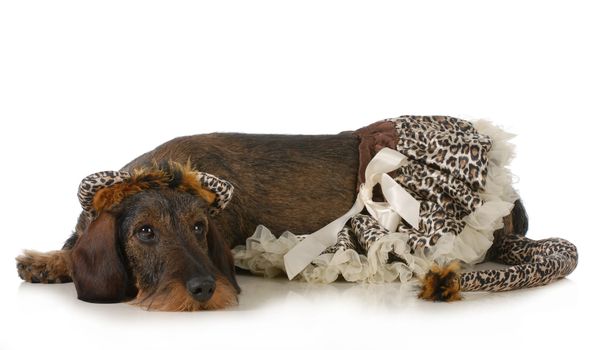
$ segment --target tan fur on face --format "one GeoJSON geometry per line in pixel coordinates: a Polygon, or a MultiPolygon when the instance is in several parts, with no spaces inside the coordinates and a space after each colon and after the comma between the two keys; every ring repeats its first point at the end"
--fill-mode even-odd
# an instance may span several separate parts
{"type": "Polygon", "coordinates": [[[211,299],[203,303],[198,302],[188,293],[185,285],[179,282],[173,282],[154,293],[147,292],[140,289],[136,299],[130,304],[142,307],[148,310],[167,311],[187,311],[210,310],[220,309],[236,305],[238,302],[236,293],[230,283],[223,276],[216,278],[216,289],[211,299]]]}

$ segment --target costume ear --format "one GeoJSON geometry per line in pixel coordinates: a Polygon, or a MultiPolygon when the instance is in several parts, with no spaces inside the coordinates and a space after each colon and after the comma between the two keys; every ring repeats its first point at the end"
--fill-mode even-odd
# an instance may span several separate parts
{"type": "Polygon", "coordinates": [[[213,193],[215,197],[213,201],[210,205],[210,209],[209,212],[211,216],[217,215],[220,211],[224,209],[232,198],[234,187],[230,182],[222,179],[210,174],[203,172],[198,172],[197,177],[204,188],[213,193]]]}
{"type": "Polygon", "coordinates": [[[116,221],[114,216],[107,212],[103,212],[92,222],[78,239],[71,253],[72,261],[72,277],[80,300],[97,303],[110,303],[121,302],[134,296],[137,292],[131,282],[122,260],[117,239],[116,221]]]}
{"type": "Polygon", "coordinates": [[[89,214],[93,218],[96,214],[93,202],[96,193],[102,189],[109,187],[128,181],[131,176],[129,172],[109,171],[102,171],[89,175],[82,180],[79,186],[78,193],[78,199],[85,213],[89,214]]]}
{"type": "Polygon", "coordinates": [[[235,274],[234,261],[230,248],[223,236],[220,235],[214,222],[210,221],[209,230],[207,234],[208,252],[210,259],[215,266],[228,280],[234,287],[237,293],[240,293],[240,288],[236,280],[235,274]]]}

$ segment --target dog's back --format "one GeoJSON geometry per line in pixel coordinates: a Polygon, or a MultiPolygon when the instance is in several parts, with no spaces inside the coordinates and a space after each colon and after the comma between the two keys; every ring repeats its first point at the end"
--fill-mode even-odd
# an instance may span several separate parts
{"type": "Polygon", "coordinates": [[[277,234],[287,230],[297,234],[311,233],[327,224],[347,211],[355,201],[359,159],[358,154],[359,141],[355,135],[347,132],[335,135],[280,135],[221,133],[198,135],[176,138],[137,158],[125,166],[123,170],[130,170],[157,162],[172,160],[183,163],[189,161],[199,170],[215,174],[228,180],[235,185],[235,193],[231,204],[218,219],[224,228],[231,245],[243,244],[245,239],[252,234],[258,224],[263,224],[277,234]]]}

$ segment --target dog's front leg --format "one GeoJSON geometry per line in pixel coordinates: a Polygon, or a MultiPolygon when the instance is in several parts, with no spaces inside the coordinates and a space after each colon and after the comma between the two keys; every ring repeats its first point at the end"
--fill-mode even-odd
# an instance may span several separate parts
{"type": "Polygon", "coordinates": [[[27,282],[36,283],[64,283],[72,281],[71,276],[69,260],[70,250],[58,250],[45,253],[28,250],[16,258],[17,264],[17,270],[20,278],[27,282]]]}

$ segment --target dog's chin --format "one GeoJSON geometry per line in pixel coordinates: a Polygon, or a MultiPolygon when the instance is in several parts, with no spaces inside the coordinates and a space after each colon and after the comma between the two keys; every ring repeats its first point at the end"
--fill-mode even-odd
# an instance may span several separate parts
{"type": "Polygon", "coordinates": [[[187,291],[185,285],[180,282],[173,282],[152,291],[148,290],[140,289],[136,298],[130,302],[130,304],[141,307],[147,310],[156,311],[189,311],[212,310],[222,309],[233,306],[238,305],[238,298],[234,288],[225,278],[219,276],[216,280],[216,289],[211,299],[205,302],[200,302],[194,299],[187,291]]]}

